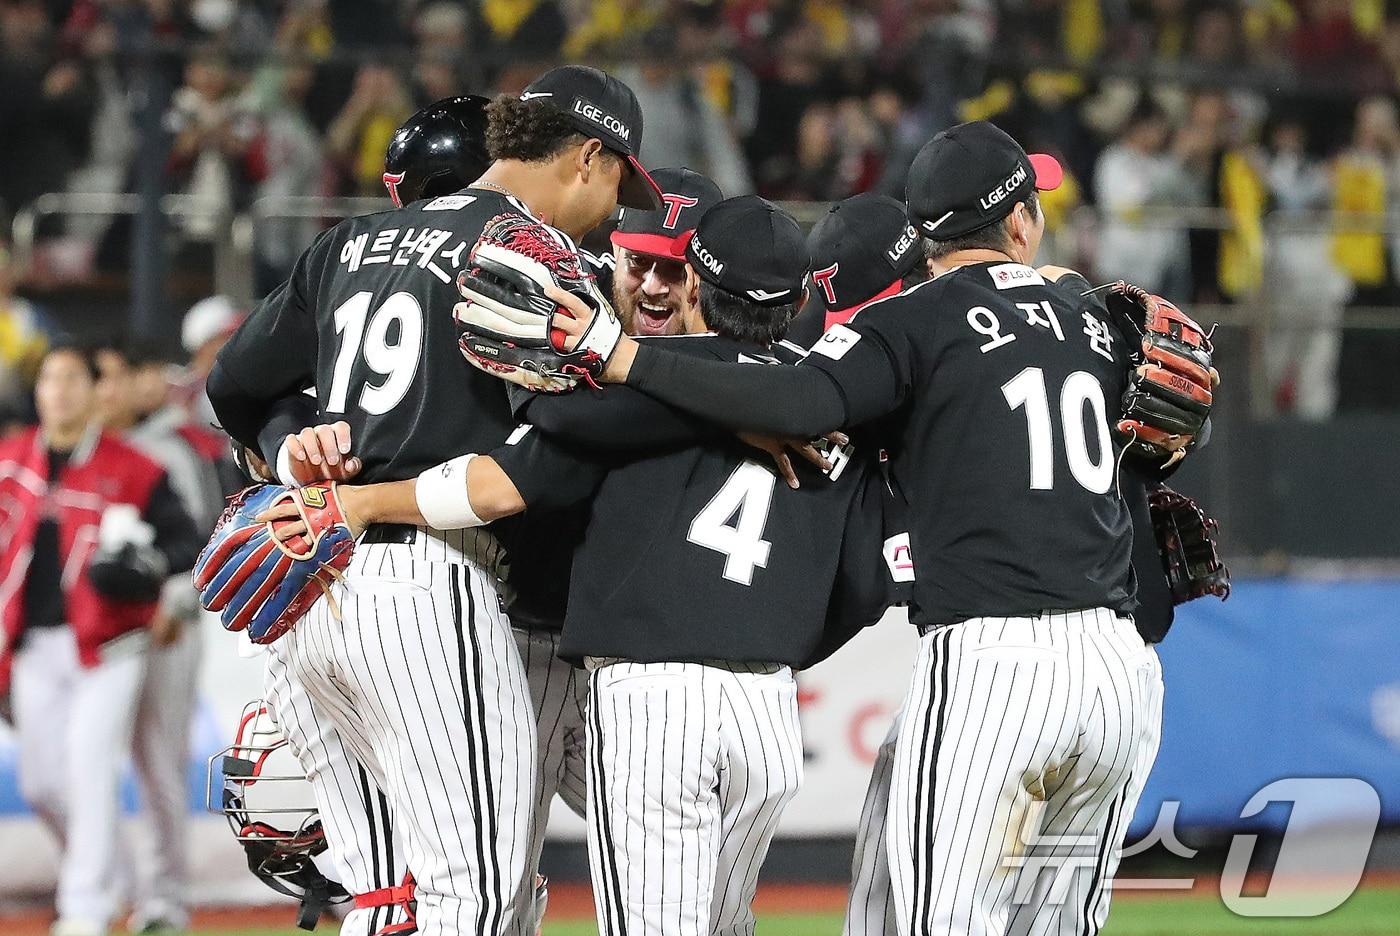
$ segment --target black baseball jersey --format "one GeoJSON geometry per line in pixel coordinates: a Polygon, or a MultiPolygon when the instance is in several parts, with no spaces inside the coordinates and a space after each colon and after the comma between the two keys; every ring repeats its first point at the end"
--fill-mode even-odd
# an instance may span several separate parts
{"type": "Polygon", "coordinates": [[[952,623],[975,617],[1035,614],[1044,610],[1106,607],[1129,613],[1135,606],[1129,509],[1117,489],[1117,452],[1108,417],[1117,413],[1127,374],[1125,343],[1100,303],[1080,297],[1087,285],[1079,276],[1052,285],[1033,269],[1014,263],[982,263],[963,267],[861,311],[848,325],[833,326],[814,346],[805,364],[823,369],[837,385],[853,424],[888,415],[896,450],[890,469],[910,500],[910,547],[917,572],[910,617],[917,623],[952,623]],[[895,378],[870,379],[878,369],[895,378]]]}
{"type": "Polygon", "coordinates": [[[459,352],[453,306],[461,300],[454,281],[486,224],[501,214],[530,216],[518,201],[488,189],[468,188],[458,193],[413,203],[403,208],[345,220],[322,234],[299,259],[289,280],[265,299],[220,353],[207,386],[223,428],[244,445],[254,446],[277,401],[313,385],[322,419],[349,422],[354,450],[364,466],[358,479],[367,482],[405,479],[458,454],[487,451],[502,442],[514,426],[502,382],[467,365],[459,352]]]}
{"type": "MultiPolygon", "coordinates": [[[[888,602],[880,566],[881,520],[877,477],[868,458],[854,458],[835,482],[802,463],[798,468],[802,487],[794,492],[732,434],[688,417],[625,387],[531,399],[523,414],[540,424],[569,429],[571,440],[532,431],[499,459],[532,511],[592,496],[592,513],[574,564],[560,654],[567,659],[614,656],[639,661],[716,659],[806,665],[849,637],[827,634],[828,610],[844,626],[876,620],[888,602]],[[607,435],[602,422],[625,426],[651,450],[605,456],[568,447],[607,435]]],[[[762,367],[776,364],[770,350],[716,335],[657,338],[682,353],[762,367]]]]}

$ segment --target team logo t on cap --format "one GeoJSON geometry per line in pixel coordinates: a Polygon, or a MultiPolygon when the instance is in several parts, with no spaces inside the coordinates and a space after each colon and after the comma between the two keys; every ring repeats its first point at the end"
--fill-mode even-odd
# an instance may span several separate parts
{"type": "Polygon", "coordinates": [[[635,95],[627,85],[603,71],[585,66],[567,65],[550,70],[530,84],[520,96],[522,101],[543,100],[565,113],[581,132],[598,139],[609,149],[623,157],[632,170],[623,180],[619,192],[619,203],[626,207],[653,209],[660,208],[660,189],[639,160],[643,127],[643,115],[635,95]]]}
{"type": "Polygon", "coordinates": [[[864,304],[899,292],[900,281],[923,260],[920,234],[909,222],[902,204],[888,196],[865,193],[837,202],[812,228],[807,241],[812,260],[810,274],[813,293],[826,309],[828,325],[847,319],[864,304]]]}
{"type": "Polygon", "coordinates": [[[906,195],[909,216],[925,236],[943,240],[958,237],[1006,217],[1018,201],[1023,201],[1035,190],[1048,191],[1059,187],[1063,177],[1062,167],[1054,157],[1043,154],[1027,155],[1021,146],[1006,133],[985,120],[957,125],[936,135],[917,154],[909,172],[906,195]]]}
{"type": "Polygon", "coordinates": [[[724,200],[705,213],[686,248],[685,257],[701,278],[724,291],[762,305],[780,305],[797,301],[809,260],[806,244],[800,227],[790,215],[761,197],[750,195],[724,200]]]}
{"type": "Polygon", "coordinates": [[[661,207],[655,211],[624,207],[617,229],[611,236],[612,243],[638,253],[681,259],[685,256],[686,246],[701,217],[724,198],[719,188],[709,177],[685,168],[658,169],[651,175],[661,190],[661,207]]]}

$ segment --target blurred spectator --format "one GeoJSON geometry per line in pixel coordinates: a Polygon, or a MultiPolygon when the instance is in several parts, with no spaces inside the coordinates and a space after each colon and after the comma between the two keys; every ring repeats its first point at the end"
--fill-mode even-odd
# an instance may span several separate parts
{"type": "Polygon", "coordinates": [[[164,125],[172,137],[169,164],[172,188],[198,198],[208,209],[180,219],[186,234],[194,240],[208,242],[227,225],[227,216],[245,185],[254,180],[261,167],[248,160],[257,127],[250,114],[240,108],[230,63],[211,47],[195,52],[184,69],[184,85],[174,92],[164,125]]]}
{"type": "Polygon", "coordinates": [[[759,193],[771,192],[771,183],[791,176],[797,158],[798,132],[808,108],[823,98],[821,35],[815,24],[801,21],[779,37],[771,74],[759,78],[755,129],[747,142],[747,153],[759,193]]]}
{"type": "Polygon", "coordinates": [[[5,640],[0,658],[0,697],[11,700],[18,743],[20,791],[56,839],[62,856],[53,933],[70,936],[105,933],[117,913],[118,882],[126,869],[118,867],[119,781],[128,756],[152,622],[165,576],[190,569],[201,542],[160,466],[99,427],[94,420],[95,366],[90,355],[72,347],[56,347],[45,355],[35,390],[40,426],[0,444],[0,497],[10,535],[0,547],[0,575],[16,584],[0,601],[5,640]]]}
{"type": "Polygon", "coordinates": [[[484,30],[482,46],[489,51],[492,63],[504,64],[516,59],[539,60],[552,59],[558,54],[568,32],[569,25],[558,3],[553,0],[481,0],[479,12],[484,30]]]}
{"type": "Polygon", "coordinates": [[[1151,208],[1171,202],[1171,196],[1182,191],[1181,173],[1175,161],[1165,152],[1170,126],[1164,112],[1151,103],[1144,103],[1130,116],[1119,139],[1107,146],[1098,160],[1094,181],[1095,198],[1102,213],[1096,267],[1102,276],[1127,279],[1151,291],[1182,295],[1186,245],[1183,231],[1152,217],[1151,208]]]}
{"type": "Polygon", "coordinates": [[[1351,287],[1332,260],[1326,230],[1316,226],[1316,216],[1329,205],[1331,184],[1325,165],[1308,152],[1306,128],[1297,120],[1282,120],[1273,127],[1267,141],[1266,179],[1274,210],[1270,219],[1267,263],[1262,298],[1274,312],[1275,322],[1265,330],[1264,366],[1272,410],[1315,420],[1329,418],[1336,405],[1341,313],[1351,287]]]}
{"type": "Polygon", "coordinates": [[[32,303],[14,293],[15,272],[8,247],[0,241],[0,408],[9,413],[29,415],[34,382],[40,360],[47,348],[49,328],[42,312],[32,303]]]}
{"type": "Polygon", "coordinates": [[[727,196],[749,193],[753,188],[742,153],[727,122],[703,94],[703,90],[686,65],[701,50],[680,47],[679,34],[670,28],[649,32],[644,42],[644,61],[640,66],[620,68],[617,75],[635,91],[642,109],[645,125],[644,157],[651,166],[688,167],[713,179],[727,196]]]}
{"type": "Polygon", "coordinates": [[[63,189],[67,174],[80,166],[86,157],[90,138],[94,95],[91,81],[78,58],[57,49],[45,6],[37,0],[12,0],[0,5],[0,140],[6,141],[0,148],[0,219],[21,209],[43,192],[63,189]]]}
{"type": "MultiPolygon", "coordinates": [[[[129,930],[139,933],[184,930],[188,924],[188,812],[185,793],[185,770],[189,755],[196,678],[201,656],[200,611],[186,574],[167,578],[151,628],[152,642],[138,700],[132,749],[145,821],[138,823],[136,888],[129,930]]],[[[188,419],[183,410],[168,403],[167,360],[151,347],[132,350],[108,348],[99,352],[98,400],[104,426],[163,467],[173,489],[201,536],[212,529],[223,499],[216,466],[201,455],[180,432],[188,419]]]]}
{"type": "MultiPolygon", "coordinates": [[[[1389,97],[1374,97],[1362,101],[1357,107],[1351,147],[1339,156],[1334,167],[1333,207],[1337,215],[1332,257],[1356,286],[1351,304],[1365,308],[1395,305],[1400,296],[1395,287],[1393,246],[1397,235],[1383,233],[1387,211],[1400,203],[1400,125],[1395,104],[1389,97]]],[[[1400,330],[1354,327],[1344,331],[1339,370],[1338,409],[1367,411],[1400,408],[1400,391],[1393,376],[1400,353],[1400,330]]]]}
{"type": "MultiPolygon", "coordinates": [[[[625,45],[634,44],[639,36],[648,36],[641,44],[644,51],[659,52],[675,52],[670,46],[656,49],[653,37],[646,35],[657,24],[662,11],[659,5],[638,0],[597,0],[587,6],[583,19],[571,30],[562,50],[563,58],[572,60],[599,53],[615,53],[625,45]]],[[[678,166],[682,163],[663,162],[659,165],[678,166]]]]}
{"type": "Polygon", "coordinates": [[[215,295],[195,303],[184,316],[181,331],[181,344],[191,358],[174,392],[175,401],[185,409],[191,422],[200,428],[214,425],[218,422],[205,392],[205,383],[219,351],[244,318],[244,314],[229,296],[215,295]]]}
{"type": "MultiPolygon", "coordinates": [[[[240,107],[258,118],[258,132],[249,145],[248,163],[257,182],[253,191],[253,200],[266,200],[275,208],[278,200],[290,196],[321,194],[326,187],[322,142],[304,107],[315,76],[312,66],[305,61],[294,61],[283,66],[269,66],[260,70],[252,81],[240,107]]],[[[256,266],[254,288],[257,295],[264,295],[287,278],[297,257],[311,242],[320,226],[316,218],[275,218],[259,221],[254,242],[256,266]]]]}
{"type": "Polygon", "coordinates": [[[362,66],[357,74],[350,97],[328,130],[326,141],[329,155],[348,182],[347,188],[351,194],[381,195],[384,154],[393,131],[415,110],[403,82],[396,71],[387,66],[368,64],[362,66]]]}

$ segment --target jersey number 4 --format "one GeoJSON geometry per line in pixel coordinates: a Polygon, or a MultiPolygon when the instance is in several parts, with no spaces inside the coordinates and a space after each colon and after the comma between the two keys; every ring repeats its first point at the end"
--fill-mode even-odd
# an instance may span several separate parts
{"type": "MultiPolygon", "coordinates": [[[[1060,420],[1067,460],[1072,476],[1086,490],[1099,494],[1106,493],[1113,484],[1114,464],[1103,392],[1098,380],[1091,373],[1076,371],[1067,377],[1060,391],[1060,420]],[[1097,461],[1089,453],[1085,430],[1084,407],[1087,403],[1090,410],[1090,421],[1097,430],[1097,461]]],[[[1052,490],[1054,486],[1054,430],[1043,371],[1037,367],[1027,367],[1000,388],[1011,410],[1024,408],[1027,420],[1031,490],[1052,490]]]]}
{"type": "Polygon", "coordinates": [[[389,296],[370,317],[369,310],[374,293],[363,291],[355,294],[335,310],[333,320],[340,341],[325,409],[327,413],[345,413],[350,385],[350,375],[356,360],[361,354],[369,370],[384,378],[376,383],[366,381],[359,395],[358,405],[367,413],[380,416],[392,409],[400,402],[412,383],[420,362],[423,342],[424,324],[421,308],[416,298],[407,292],[398,292],[389,296]],[[388,336],[397,322],[397,339],[391,343],[388,336]]]}
{"type": "Polygon", "coordinates": [[[755,568],[766,568],[771,545],[763,536],[775,487],[775,475],[761,464],[746,461],[737,467],[719,490],[695,517],[690,525],[687,537],[690,542],[725,555],[723,578],[746,586],[751,585],[755,568]]]}

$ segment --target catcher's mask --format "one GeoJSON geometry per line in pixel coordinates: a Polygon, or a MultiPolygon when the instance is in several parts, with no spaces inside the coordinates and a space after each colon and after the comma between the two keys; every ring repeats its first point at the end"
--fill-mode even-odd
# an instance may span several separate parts
{"type": "Polygon", "coordinates": [[[351,897],[339,884],[326,878],[312,860],[327,849],[323,828],[305,775],[262,699],[245,706],[232,744],[209,757],[206,778],[206,809],[225,816],[235,837],[244,846],[250,870],[273,890],[302,902],[297,924],[304,929],[313,929],[327,905],[343,902],[351,897]],[[216,791],[214,783],[216,768],[221,781],[216,791]]]}

